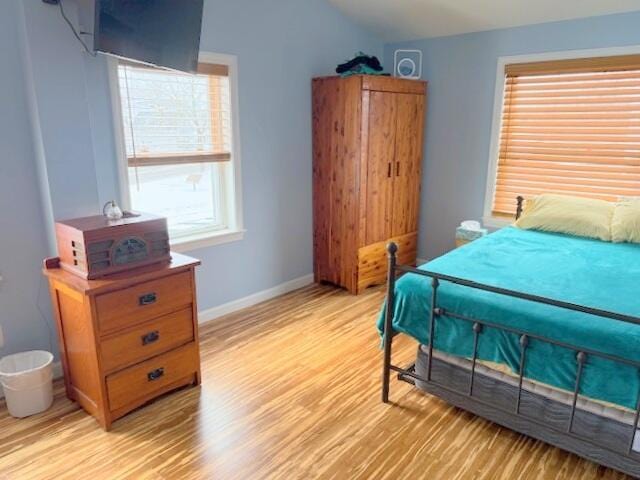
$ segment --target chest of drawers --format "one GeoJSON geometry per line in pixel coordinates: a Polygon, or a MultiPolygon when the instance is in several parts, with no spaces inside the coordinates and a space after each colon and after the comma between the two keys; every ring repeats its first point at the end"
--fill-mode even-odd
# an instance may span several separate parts
{"type": "Polygon", "coordinates": [[[44,272],[48,279],[58,331],[66,392],[68,397],[77,402],[89,413],[94,416],[105,430],[109,430],[113,421],[165,393],[180,387],[200,384],[200,369],[194,269],[200,261],[173,252],[170,264],[153,265],[95,280],[87,280],[56,267],[56,261],[48,260],[44,272]]]}

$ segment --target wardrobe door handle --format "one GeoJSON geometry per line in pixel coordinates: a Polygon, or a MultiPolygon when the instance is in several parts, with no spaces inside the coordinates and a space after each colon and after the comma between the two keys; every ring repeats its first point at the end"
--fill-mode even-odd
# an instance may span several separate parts
{"type": "Polygon", "coordinates": [[[391,176],[391,172],[392,166],[391,162],[388,162],[388,166],[387,177],[390,178],[391,176]]]}
{"type": "Polygon", "coordinates": [[[400,161],[396,162],[396,176],[400,176],[400,162],[398,162],[400,161]]]}

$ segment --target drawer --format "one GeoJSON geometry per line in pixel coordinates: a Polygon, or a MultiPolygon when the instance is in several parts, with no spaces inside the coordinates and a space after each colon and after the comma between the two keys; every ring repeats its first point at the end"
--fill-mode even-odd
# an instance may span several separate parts
{"type": "Polygon", "coordinates": [[[96,296],[96,306],[99,329],[102,334],[130,327],[189,305],[193,300],[191,272],[184,272],[159,279],[134,285],[124,289],[96,296]]]}
{"type": "Polygon", "coordinates": [[[198,354],[196,344],[192,342],[188,344],[108,376],[106,381],[109,401],[109,406],[111,411],[117,410],[127,406],[140,404],[141,400],[153,398],[155,393],[161,394],[171,385],[198,371],[198,354]]]}
{"type": "Polygon", "coordinates": [[[103,339],[101,343],[101,357],[104,371],[111,372],[147,359],[193,340],[194,336],[193,328],[192,309],[191,307],[162,316],[121,333],[103,339]]]}
{"type": "Polygon", "coordinates": [[[387,278],[388,261],[387,248],[388,243],[392,241],[396,243],[398,247],[397,258],[397,264],[415,265],[416,261],[417,233],[411,233],[401,236],[392,238],[386,241],[380,242],[363,247],[358,250],[358,272],[357,289],[359,293],[369,286],[385,283],[387,278]]]}

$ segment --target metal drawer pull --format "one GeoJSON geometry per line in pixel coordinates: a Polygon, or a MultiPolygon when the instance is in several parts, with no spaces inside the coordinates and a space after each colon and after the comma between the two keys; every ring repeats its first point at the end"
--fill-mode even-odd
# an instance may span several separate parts
{"type": "Polygon", "coordinates": [[[148,380],[149,381],[153,381],[157,380],[163,376],[164,374],[164,368],[161,367],[156,369],[152,371],[147,374],[148,380]]]}
{"type": "Polygon", "coordinates": [[[143,346],[153,343],[159,340],[160,336],[159,331],[155,330],[145,334],[141,337],[143,346]]]}
{"type": "Polygon", "coordinates": [[[156,294],[152,292],[152,293],[145,294],[139,297],[139,305],[141,306],[148,305],[152,304],[156,302],[157,298],[156,294]]]}

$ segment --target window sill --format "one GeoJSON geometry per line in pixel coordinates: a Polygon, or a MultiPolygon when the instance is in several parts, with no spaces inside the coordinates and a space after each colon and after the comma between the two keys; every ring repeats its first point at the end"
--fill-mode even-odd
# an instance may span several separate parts
{"type": "Polygon", "coordinates": [[[236,241],[242,240],[246,230],[220,230],[220,231],[204,233],[191,236],[187,236],[170,241],[171,250],[180,253],[188,252],[194,250],[236,241]]]}

